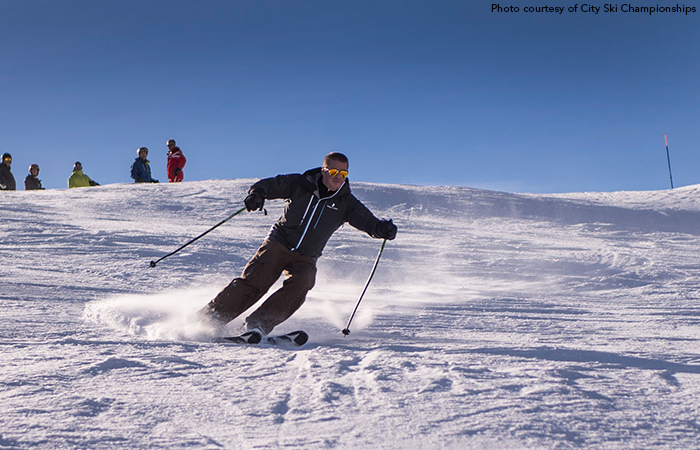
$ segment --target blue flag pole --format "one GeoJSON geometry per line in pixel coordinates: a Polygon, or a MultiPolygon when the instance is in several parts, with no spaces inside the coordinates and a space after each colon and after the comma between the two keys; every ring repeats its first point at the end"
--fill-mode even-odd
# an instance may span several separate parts
{"type": "Polygon", "coordinates": [[[664,135],[666,148],[667,158],[669,173],[671,188],[672,189],[674,188],[672,175],[671,168],[670,154],[668,144],[667,134],[664,135]]]}

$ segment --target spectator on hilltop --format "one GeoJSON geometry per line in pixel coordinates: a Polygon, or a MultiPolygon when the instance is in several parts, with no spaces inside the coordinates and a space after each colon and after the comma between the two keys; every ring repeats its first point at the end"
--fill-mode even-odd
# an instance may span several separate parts
{"type": "Polygon", "coordinates": [[[183,169],[184,169],[186,163],[186,159],[180,148],[176,146],[176,143],[174,139],[169,139],[166,144],[169,150],[167,160],[167,175],[170,182],[182,182],[184,177],[183,169]]]}
{"type": "Polygon", "coordinates": [[[95,186],[99,186],[99,184],[91,179],[88,175],[84,174],[82,169],[82,165],[80,161],[76,161],[74,165],[73,172],[68,180],[68,187],[71,188],[84,187],[95,186]]]}
{"type": "Polygon", "coordinates": [[[0,190],[16,190],[16,182],[11,170],[12,155],[8,153],[4,153],[2,156],[2,161],[0,161],[0,190]]]}
{"type": "Polygon", "coordinates": [[[38,179],[38,175],[40,171],[39,164],[32,164],[29,168],[29,173],[24,181],[25,186],[25,190],[44,190],[40,179],[38,179]]]}
{"type": "Polygon", "coordinates": [[[135,181],[135,183],[158,183],[158,179],[153,179],[151,175],[150,161],[147,158],[149,151],[147,147],[141,147],[137,149],[137,157],[131,167],[131,176],[135,181]]]}

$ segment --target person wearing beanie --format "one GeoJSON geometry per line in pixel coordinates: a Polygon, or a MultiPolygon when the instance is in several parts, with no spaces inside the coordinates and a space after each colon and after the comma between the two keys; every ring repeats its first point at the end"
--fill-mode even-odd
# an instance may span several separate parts
{"type": "Polygon", "coordinates": [[[96,186],[100,184],[94,181],[87,175],[83,173],[83,169],[82,165],[80,161],[76,161],[74,165],[73,171],[71,175],[68,180],[68,187],[71,188],[83,187],[96,186]]]}
{"type": "Polygon", "coordinates": [[[16,182],[14,177],[11,171],[11,167],[12,157],[9,153],[4,153],[2,156],[2,160],[0,163],[0,190],[16,190],[16,182]]]}

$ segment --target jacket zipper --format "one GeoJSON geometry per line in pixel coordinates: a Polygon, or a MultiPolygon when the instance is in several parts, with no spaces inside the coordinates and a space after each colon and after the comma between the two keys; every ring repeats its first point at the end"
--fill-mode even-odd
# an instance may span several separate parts
{"type": "Polygon", "coordinates": [[[310,198],[309,204],[308,204],[301,221],[300,224],[301,225],[302,225],[306,217],[310,207],[312,203],[314,198],[313,193],[310,198]]]}
{"type": "MultiPolygon", "coordinates": [[[[310,214],[309,219],[305,228],[297,244],[291,251],[297,250],[300,246],[307,232],[310,225],[312,219],[318,207],[321,203],[330,199],[336,196],[341,190],[345,183],[332,195],[325,198],[320,198],[314,207],[310,214]]],[[[314,198],[314,194],[312,193],[309,204],[307,207],[306,211],[301,223],[306,219],[309,208],[314,198]]],[[[315,228],[318,223],[318,219],[317,221],[315,228]]]]}

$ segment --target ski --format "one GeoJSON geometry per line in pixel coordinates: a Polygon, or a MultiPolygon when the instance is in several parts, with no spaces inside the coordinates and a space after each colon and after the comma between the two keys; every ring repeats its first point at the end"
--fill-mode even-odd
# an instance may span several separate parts
{"type": "Polygon", "coordinates": [[[257,331],[249,331],[240,335],[234,336],[230,336],[222,337],[224,340],[236,343],[249,344],[257,344],[261,342],[262,338],[262,334],[257,331]]]}
{"type": "Polygon", "coordinates": [[[273,345],[287,345],[302,346],[308,341],[309,335],[305,332],[301,330],[297,330],[292,332],[280,335],[270,336],[263,337],[258,331],[249,331],[240,335],[222,337],[223,340],[230,342],[244,344],[254,344],[265,343],[273,345]]]}
{"type": "Polygon", "coordinates": [[[292,344],[297,346],[301,346],[307,343],[309,339],[309,335],[305,331],[301,330],[297,330],[289,333],[275,336],[267,336],[267,343],[278,345],[283,344],[292,344]]]}

